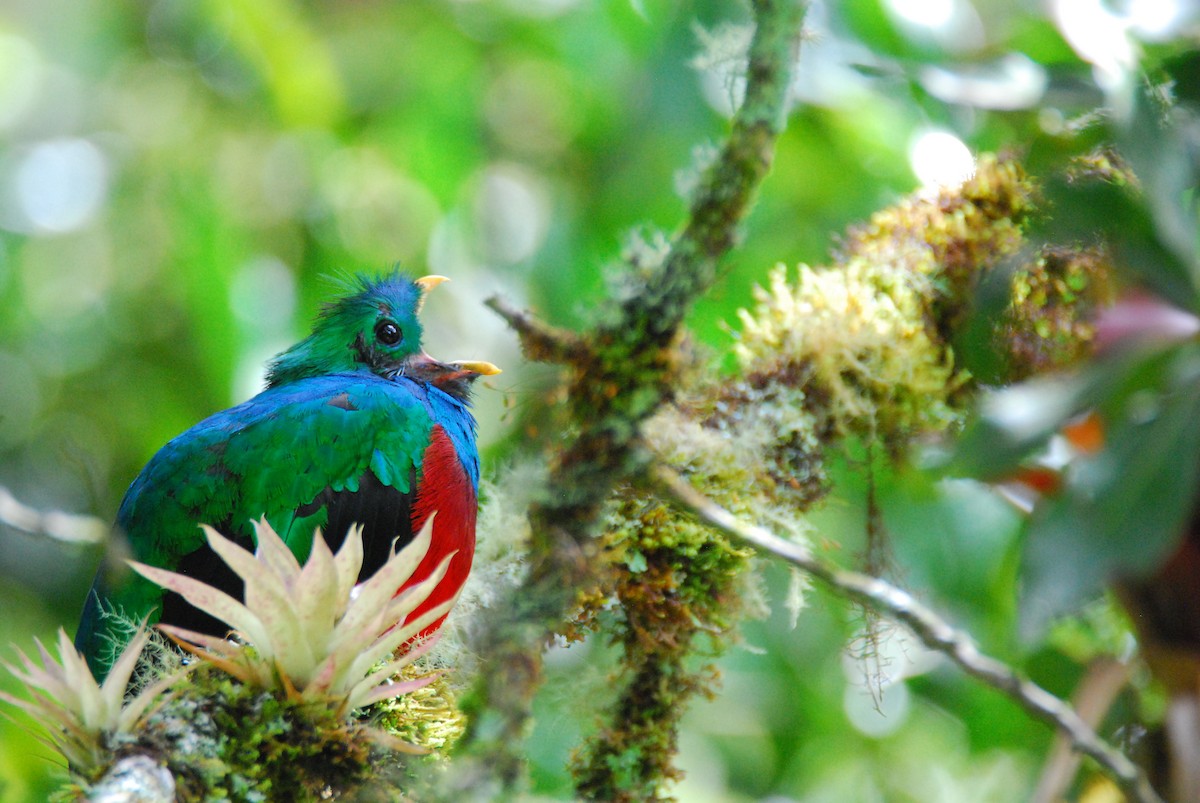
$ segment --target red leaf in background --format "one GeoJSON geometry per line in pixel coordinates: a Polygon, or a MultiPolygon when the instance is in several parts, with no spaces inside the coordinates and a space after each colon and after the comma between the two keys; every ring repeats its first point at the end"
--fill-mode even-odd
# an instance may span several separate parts
{"type": "Polygon", "coordinates": [[[1099,352],[1103,353],[1119,347],[1137,344],[1155,343],[1166,344],[1184,341],[1194,337],[1200,332],[1200,318],[1157,297],[1143,292],[1135,292],[1124,297],[1100,312],[1095,321],[1095,344],[1099,352]]]}

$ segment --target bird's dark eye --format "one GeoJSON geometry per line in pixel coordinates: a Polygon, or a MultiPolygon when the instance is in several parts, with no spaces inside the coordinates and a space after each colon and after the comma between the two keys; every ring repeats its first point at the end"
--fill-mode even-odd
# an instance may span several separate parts
{"type": "Polygon", "coordinates": [[[402,340],[402,333],[399,327],[392,321],[385,320],[377,323],[374,329],[374,334],[379,343],[389,346],[394,345],[402,340]]]}

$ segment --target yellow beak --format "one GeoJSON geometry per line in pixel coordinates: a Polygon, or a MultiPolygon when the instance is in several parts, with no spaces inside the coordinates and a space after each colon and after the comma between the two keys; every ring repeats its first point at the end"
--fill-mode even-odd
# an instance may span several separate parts
{"type": "Polygon", "coordinates": [[[492,363],[484,361],[454,361],[450,363],[462,370],[469,371],[484,376],[492,376],[502,373],[501,369],[492,363]]]}
{"type": "Polygon", "coordinates": [[[447,277],[439,275],[428,275],[417,279],[413,282],[421,288],[421,297],[417,304],[417,313],[421,311],[426,297],[431,290],[444,282],[450,281],[447,277]]]}

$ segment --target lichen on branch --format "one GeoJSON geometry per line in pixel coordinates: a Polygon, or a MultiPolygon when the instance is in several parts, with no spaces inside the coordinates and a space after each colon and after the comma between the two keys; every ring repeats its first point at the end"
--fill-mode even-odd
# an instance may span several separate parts
{"type": "MultiPolygon", "coordinates": [[[[971,402],[977,382],[955,351],[981,283],[998,277],[1009,283],[1009,299],[989,343],[1008,356],[1006,370],[1013,376],[1071,362],[1087,352],[1089,314],[1107,298],[1111,268],[1101,247],[1030,246],[1024,229],[1038,212],[1036,185],[1012,159],[983,155],[975,175],[959,187],[914,193],[850,231],[830,266],[774,269],[753,308],[742,312],[732,374],[709,365],[687,366],[679,329],[662,348],[635,353],[648,361],[635,363],[626,350],[640,332],[609,325],[548,351],[574,354],[571,394],[576,421],[597,410],[611,417],[612,426],[579,425],[593,449],[560,453],[559,475],[585,488],[535,512],[535,528],[565,521],[590,521],[598,487],[613,474],[612,445],[638,435],[622,476],[635,478],[651,454],[748,521],[785,530],[803,543],[806,515],[830,490],[826,465],[832,453],[854,443],[879,444],[884,454],[900,460],[919,439],[954,431],[971,402]],[[1033,314],[1049,298],[1058,301],[1050,326],[1033,314]]],[[[622,483],[601,507],[603,527],[596,540],[573,541],[566,554],[587,555],[585,571],[572,577],[576,610],[568,622],[547,625],[572,639],[593,631],[621,646],[623,657],[613,680],[617,691],[596,731],[575,754],[573,766],[580,796],[596,800],[664,799],[669,795],[679,718],[692,696],[715,689],[713,661],[736,637],[736,622],[751,607],[746,591],[753,586],[752,555],[634,483],[622,483]]],[[[496,307],[535,337],[529,348],[545,352],[545,334],[497,301],[496,307]]]]}
{"type": "MultiPolygon", "coordinates": [[[[580,336],[586,347],[571,350],[568,404],[576,435],[553,457],[548,484],[555,492],[532,507],[530,569],[524,582],[497,611],[480,648],[490,666],[469,706],[476,715],[468,735],[470,749],[485,769],[510,790],[519,783],[522,767],[518,749],[529,718],[529,705],[540,678],[540,654],[546,639],[568,619],[577,594],[593,582],[597,566],[594,533],[604,504],[617,483],[646,464],[639,440],[640,426],[672,396],[676,342],[684,316],[695,299],[716,281],[718,261],[736,240],[738,227],[771,163],[775,138],[781,129],[804,8],[795,0],[754,0],[753,7],[756,26],[748,56],[746,97],[736,114],[729,137],[698,186],[687,219],[660,266],[641,275],[633,291],[601,313],[599,325],[580,336]]],[[[530,357],[546,352],[528,343],[530,357]]]]}

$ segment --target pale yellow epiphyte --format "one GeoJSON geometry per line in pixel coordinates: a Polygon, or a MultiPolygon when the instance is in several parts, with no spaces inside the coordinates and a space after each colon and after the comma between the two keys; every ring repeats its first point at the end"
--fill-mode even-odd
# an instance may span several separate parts
{"type": "Polygon", "coordinates": [[[396,653],[449,611],[455,600],[440,604],[408,623],[405,619],[425,601],[440,582],[456,553],[447,556],[428,578],[396,594],[421,563],[432,541],[432,513],[419,533],[365,582],[355,585],[363,558],[361,526],[352,527],[335,556],[318,532],[309,559],[301,565],[265,519],[255,523],[257,549],[253,554],[209,527],[204,527],[209,546],[243,579],[244,603],[193,578],[131,561],[133,568],[148,579],[183,596],[190,604],[228,623],[237,635],[237,640],[226,640],[172,626],[159,627],[206,660],[244,682],[266,689],[281,689],[294,701],[325,701],[343,713],[412,691],[431,681],[429,676],[398,683],[389,680],[395,672],[409,665],[432,645],[434,638],[396,653]]]}
{"type": "Polygon", "coordinates": [[[22,667],[6,663],[1,664],[26,687],[31,699],[21,699],[0,691],[0,699],[23,709],[47,727],[50,734],[43,740],[61,752],[75,772],[86,773],[101,766],[106,758],[105,735],[132,732],[152,704],[165,699],[164,693],[183,673],[172,673],[146,686],[126,702],[125,693],[149,636],[144,622],[139,624],[102,683],[97,683],[84,658],[75,648],[63,629],[58,632],[57,659],[35,638],[38,661],[17,650],[22,667]]]}

